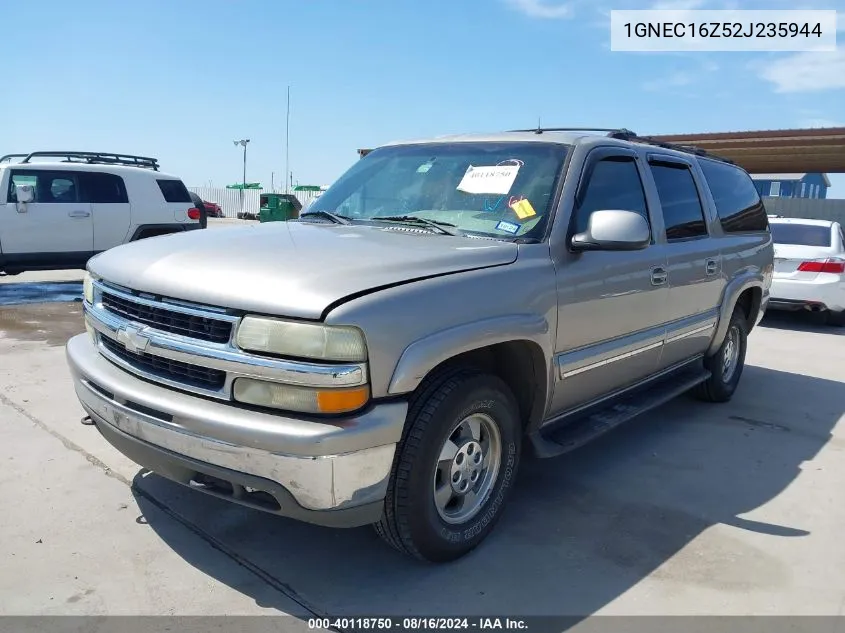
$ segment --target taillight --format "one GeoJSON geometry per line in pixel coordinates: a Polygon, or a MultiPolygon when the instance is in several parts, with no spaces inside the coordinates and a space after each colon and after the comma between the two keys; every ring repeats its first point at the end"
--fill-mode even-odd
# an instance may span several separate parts
{"type": "Polygon", "coordinates": [[[833,273],[840,274],[845,273],[845,260],[837,258],[830,258],[822,260],[803,261],[798,268],[798,271],[804,272],[823,273],[833,273]]]}
{"type": "Polygon", "coordinates": [[[193,220],[199,220],[201,216],[201,213],[199,209],[195,208],[190,208],[187,212],[188,217],[193,220]]]}

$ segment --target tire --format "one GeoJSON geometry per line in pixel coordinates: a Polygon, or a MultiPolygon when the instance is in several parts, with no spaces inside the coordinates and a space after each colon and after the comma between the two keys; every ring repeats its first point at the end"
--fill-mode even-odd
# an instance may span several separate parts
{"type": "Polygon", "coordinates": [[[736,307],[731,317],[725,339],[715,354],[704,359],[704,367],[712,373],[709,379],[696,387],[694,393],[698,398],[708,402],[721,403],[731,400],[742,374],[747,347],[748,328],[745,316],[740,308],[736,307]],[[728,353],[733,359],[730,365],[727,364],[726,357],[728,353]],[[726,372],[727,367],[732,368],[726,372]]]}
{"type": "Polygon", "coordinates": [[[470,370],[457,370],[426,380],[411,403],[402,440],[398,446],[386,494],[383,517],[374,527],[379,536],[397,550],[423,561],[446,562],[458,559],[477,547],[489,534],[500,517],[514,483],[520,459],[522,426],[516,401],[508,386],[498,377],[470,370]],[[477,502],[472,502],[472,497],[455,491],[463,486],[463,490],[480,492],[477,502]],[[448,452],[451,459],[437,460],[448,452]],[[444,493],[435,495],[436,487],[444,493]],[[499,449],[496,457],[497,432],[499,449]],[[474,427],[481,432],[470,433],[474,427]]]}
{"type": "Polygon", "coordinates": [[[831,326],[838,327],[845,327],[845,311],[829,311],[826,315],[826,323],[831,326]]]}

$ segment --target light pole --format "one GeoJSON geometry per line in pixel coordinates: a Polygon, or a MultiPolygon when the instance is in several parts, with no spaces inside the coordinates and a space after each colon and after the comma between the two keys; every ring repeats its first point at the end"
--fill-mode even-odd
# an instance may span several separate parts
{"type": "Polygon", "coordinates": [[[290,193],[288,184],[291,177],[289,174],[289,139],[290,117],[290,85],[287,88],[287,103],[286,126],[286,136],[285,159],[285,175],[286,189],[285,194],[290,193]]]}
{"type": "Polygon", "coordinates": [[[235,140],[234,143],[235,146],[241,145],[243,148],[243,177],[240,201],[241,211],[242,213],[244,210],[244,194],[246,183],[246,170],[247,150],[247,146],[251,139],[242,139],[240,140],[235,140]]]}

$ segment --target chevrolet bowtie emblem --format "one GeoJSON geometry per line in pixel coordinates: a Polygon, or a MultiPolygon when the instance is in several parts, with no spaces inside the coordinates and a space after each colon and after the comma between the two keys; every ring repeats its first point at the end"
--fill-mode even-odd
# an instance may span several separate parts
{"type": "Polygon", "coordinates": [[[117,335],[117,340],[122,344],[128,352],[137,354],[146,350],[150,340],[144,333],[144,328],[139,328],[131,326],[119,328],[117,335]]]}

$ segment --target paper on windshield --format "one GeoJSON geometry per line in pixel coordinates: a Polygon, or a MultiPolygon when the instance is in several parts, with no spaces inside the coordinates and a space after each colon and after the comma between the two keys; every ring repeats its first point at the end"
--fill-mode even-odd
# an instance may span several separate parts
{"type": "Polygon", "coordinates": [[[509,193],[520,170],[520,165],[482,166],[474,166],[470,165],[458,186],[457,190],[472,194],[478,194],[505,195],[509,193]]]}

